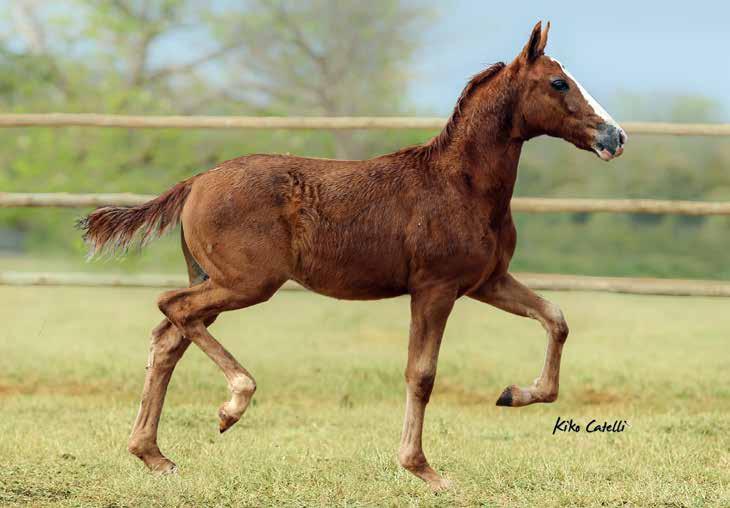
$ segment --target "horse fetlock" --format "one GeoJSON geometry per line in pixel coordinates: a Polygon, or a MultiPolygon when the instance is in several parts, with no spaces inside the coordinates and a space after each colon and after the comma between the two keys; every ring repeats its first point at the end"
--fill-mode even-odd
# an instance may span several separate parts
{"type": "Polygon", "coordinates": [[[161,454],[154,439],[147,437],[148,438],[135,436],[130,438],[127,445],[127,451],[141,459],[146,456],[152,454],[161,454]]]}
{"type": "Polygon", "coordinates": [[[164,456],[159,449],[154,438],[149,436],[132,436],[128,442],[127,448],[130,453],[143,461],[150,471],[160,474],[173,474],[177,472],[177,465],[164,456]]]}
{"type": "Polygon", "coordinates": [[[538,383],[536,379],[536,382],[530,390],[532,394],[534,401],[537,402],[550,403],[555,401],[558,397],[558,390],[557,386],[551,386],[546,384],[538,383]]]}
{"type": "Polygon", "coordinates": [[[427,459],[421,450],[416,450],[409,448],[400,448],[398,456],[399,464],[404,468],[410,471],[418,470],[428,466],[427,459]]]}
{"type": "Polygon", "coordinates": [[[539,396],[540,399],[552,398],[554,401],[557,397],[558,391],[558,387],[554,384],[540,377],[539,377],[534,380],[532,385],[529,390],[539,396]]]}
{"type": "Polygon", "coordinates": [[[557,388],[546,386],[536,382],[531,386],[524,388],[515,385],[511,385],[504,389],[497,401],[495,405],[510,407],[520,407],[536,403],[548,403],[557,400],[557,388]]]}
{"type": "Polygon", "coordinates": [[[445,490],[452,486],[452,482],[444,478],[433,469],[428,463],[421,449],[408,447],[403,447],[399,452],[398,460],[402,467],[414,475],[427,483],[432,490],[436,492],[445,490]]]}
{"type": "Polygon", "coordinates": [[[557,390],[553,390],[555,391],[550,391],[545,393],[542,397],[542,402],[551,403],[556,401],[558,397],[558,394],[557,390]]]}
{"type": "Polygon", "coordinates": [[[233,395],[244,395],[251,396],[255,393],[257,386],[255,382],[251,377],[243,375],[238,375],[229,381],[229,389],[233,395]]]}

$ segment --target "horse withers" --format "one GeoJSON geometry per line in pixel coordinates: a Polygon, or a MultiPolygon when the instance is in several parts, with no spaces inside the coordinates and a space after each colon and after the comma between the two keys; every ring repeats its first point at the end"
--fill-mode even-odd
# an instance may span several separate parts
{"type": "Polygon", "coordinates": [[[548,334],[546,359],[540,376],[529,386],[510,385],[498,396],[497,405],[514,407],[557,400],[560,358],[569,329],[559,308],[530,291],[507,272],[517,241],[510,206],[521,149],[526,140],[545,134],[564,139],[607,160],[621,155],[627,135],[560,63],[544,54],[549,28],[536,24],[522,52],[509,64],[497,63],[469,80],[442,132],[427,143],[364,161],[343,161],[279,155],[250,155],[234,159],[179,183],[155,199],[138,207],[102,207],[81,221],[92,255],[108,250],[125,250],[135,239],[144,242],[181,222],[183,253],[188,267],[190,287],[163,293],[157,303],[165,318],[153,331],[142,401],[127,448],[152,470],[167,473],[177,468],[157,447],[157,428],[165,395],[174,367],[192,341],[222,369],[232,396],[219,409],[219,430],[223,433],[242,417],[257,387],[253,377],[206,329],[221,312],[248,307],[268,300],[289,279],[317,293],[341,299],[364,300],[411,295],[411,323],[405,379],[407,388],[405,418],[398,458],[403,467],[439,491],[450,484],[429,465],[422,449],[422,430],[425,409],[432,391],[443,330],[455,301],[463,295],[540,322],[548,334]]]}

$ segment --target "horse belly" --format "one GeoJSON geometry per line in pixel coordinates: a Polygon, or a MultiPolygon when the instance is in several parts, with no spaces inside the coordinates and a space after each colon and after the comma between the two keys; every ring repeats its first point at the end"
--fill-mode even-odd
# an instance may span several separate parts
{"type": "Polygon", "coordinates": [[[407,293],[406,288],[386,281],[344,281],[340,284],[334,284],[330,281],[309,280],[301,280],[293,279],[306,288],[321,295],[343,300],[374,300],[391,298],[403,295],[407,293]]]}
{"type": "Polygon", "coordinates": [[[345,235],[318,235],[309,248],[299,252],[295,272],[292,278],[304,286],[318,293],[336,298],[358,300],[388,298],[407,293],[408,267],[404,254],[396,241],[384,242],[382,236],[369,239],[366,235],[349,237],[345,235]]]}

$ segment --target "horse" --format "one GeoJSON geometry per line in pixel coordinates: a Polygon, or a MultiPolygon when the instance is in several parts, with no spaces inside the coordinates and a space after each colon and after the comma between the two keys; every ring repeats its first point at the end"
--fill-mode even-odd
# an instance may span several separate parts
{"type": "Polygon", "coordinates": [[[541,134],[561,138],[608,161],[622,154],[627,134],[558,61],[544,54],[550,26],[537,22],[520,54],[510,63],[494,63],[468,81],[442,131],[426,143],[367,160],[337,160],[278,155],[254,154],[236,158],[182,181],[148,203],[134,207],[103,207],[79,221],[91,254],[124,251],[134,242],[146,243],[180,223],[183,253],[189,274],[189,287],[165,292],[158,298],[158,307],[165,317],[152,333],[147,369],[139,411],[127,447],[153,471],[172,474],[178,468],[157,446],[157,430],[166,391],[174,368],[192,341],[223,371],[231,396],[217,411],[221,434],[242,418],[257,387],[253,376],[211,334],[207,327],[223,312],[248,307],[267,301],[290,279],[319,294],[346,300],[369,300],[409,295],[411,319],[405,380],[406,388],[405,415],[398,456],[399,464],[438,492],[451,484],[429,465],[421,444],[425,410],[434,386],[439,351],[446,322],[457,298],[466,296],[513,314],[537,320],[547,332],[547,349],[543,370],[530,386],[509,385],[495,404],[514,407],[553,402],[558,398],[560,360],[569,330],[561,310],[520,283],[507,271],[516,246],[516,231],[510,208],[523,143],[541,134]]]}

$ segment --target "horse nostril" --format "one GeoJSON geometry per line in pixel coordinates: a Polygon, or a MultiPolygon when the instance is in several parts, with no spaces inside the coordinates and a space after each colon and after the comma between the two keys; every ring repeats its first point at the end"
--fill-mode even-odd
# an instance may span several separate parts
{"type": "Polygon", "coordinates": [[[619,137],[620,143],[621,145],[625,144],[627,138],[625,133],[623,130],[619,130],[619,137]]]}

